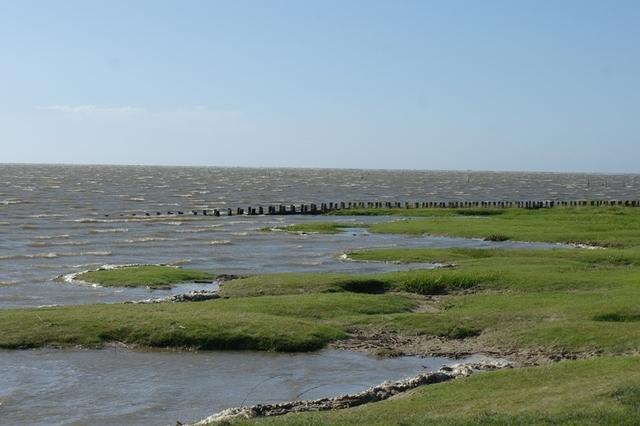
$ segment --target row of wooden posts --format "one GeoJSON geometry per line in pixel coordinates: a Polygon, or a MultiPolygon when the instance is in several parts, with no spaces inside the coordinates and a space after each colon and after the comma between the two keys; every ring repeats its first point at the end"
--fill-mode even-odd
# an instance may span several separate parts
{"type": "MultiPolygon", "coordinates": [[[[640,207],[640,200],[578,200],[568,201],[546,200],[544,201],[455,201],[433,202],[379,202],[334,202],[315,204],[270,205],[266,207],[260,206],[247,208],[179,211],[155,212],[156,215],[198,215],[218,217],[224,215],[229,216],[240,215],[312,215],[323,214],[338,210],[359,209],[396,209],[403,208],[407,209],[428,208],[519,208],[532,209],[551,208],[559,206],[565,207],[590,206],[617,206],[640,207]]],[[[155,215],[150,212],[145,212],[139,215],[148,216],[155,215]]],[[[134,212],[133,216],[138,215],[134,212]]]]}

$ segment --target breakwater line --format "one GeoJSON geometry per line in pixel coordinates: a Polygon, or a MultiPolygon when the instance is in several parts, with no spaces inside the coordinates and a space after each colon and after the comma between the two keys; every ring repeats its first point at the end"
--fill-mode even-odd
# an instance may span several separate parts
{"type": "Polygon", "coordinates": [[[376,201],[338,202],[299,204],[282,204],[262,206],[254,206],[220,209],[202,209],[155,211],[151,212],[145,211],[126,213],[108,213],[103,215],[107,217],[140,217],[197,215],[218,217],[222,216],[289,215],[319,215],[336,211],[364,209],[424,209],[428,208],[441,209],[478,209],[487,208],[502,209],[509,208],[532,209],[546,209],[558,207],[598,207],[611,206],[640,207],[640,200],[572,200],[568,201],[554,200],[528,200],[526,201],[444,201],[386,202],[376,201]]]}

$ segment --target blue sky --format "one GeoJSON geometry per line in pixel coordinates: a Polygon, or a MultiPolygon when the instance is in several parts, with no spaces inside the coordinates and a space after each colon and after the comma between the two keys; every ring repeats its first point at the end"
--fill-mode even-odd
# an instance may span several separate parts
{"type": "Polygon", "coordinates": [[[638,172],[640,141],[640,2],[636,1],[267,1],[36,1],[0,2],[0,162],[147,164],[374,168],[638,172]]]}

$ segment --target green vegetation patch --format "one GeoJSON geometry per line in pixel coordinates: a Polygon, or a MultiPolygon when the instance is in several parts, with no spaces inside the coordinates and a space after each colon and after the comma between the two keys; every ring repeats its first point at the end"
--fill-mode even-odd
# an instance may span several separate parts
{"type": "Polygon", "coordinates": [[[640,381],[636,380],[636,383],[630,383],[622,384],[613,391],[611,395],[614,400],[619,403],[630,407],[637,411],[640,411],[640,381]]]}
{"type": "Polygon", "coordinates": [[[213,274],[207,272],[168,266],[145,265],[143,266],[132,266],[109,269],[103,269],[87,272],[79,275],[75,278],[83,281],[111,287],[138,287],[165,288],[178,283],[197,281],[207,281],[215,279],[213,274]]]}
{"type": "Polygon", "coordinates": [[[593,318],[595,322],[596,321],[611,322],[640,322],[640,312],[637,311],[633,312],[629,312],[619,313],[621,312],[613,313],[609,313],[597,315],[593,318]]]}
{"type": "Polygon", "coordinates": [[[455,263],[455,268],[400,272],[383,275],[392,282],[391,288],[417,293],[436,294],[441,288],[447,296],[439,299],[432,307],[433,312],[419,312],[396,314],[385,317],[383,322],[373,318],[359,326],[373,330],[381,329],[407,336],[419,335],[453,337],[456,329],[469,330],[478,334],[478,347],[497,349],[505,353],[521,351],[576,354],[597,353],[622,354],[640,350],[640,312],[637,308],[637,302],[640,298],[640,249],[614,249],[600,250],[578,249],[512,250],[492,249],[393,249],[355,251],[349,255],[357,260],[379,260],[409,262],[426,262],[455,263]],[[462,294],[453,290],[472,290],[462,294]]]}
{"type": "Polygon", "coordinates": [[[268,232],[278,231],[289,232],[289,233],[310,234],[314,233],[319,234],[336,234],[344,232],[345,229],[350,228],[364,228],[368,226],[364,224],[351,224],[327,222],[313,222],[309,223],[305,223],[274,227],[267,227],[260,230],[268,232]]]}
{"type": "Polygon", "coordinates": [[[553,425],[561,424],[582,425],[634,425],[640,423],[639,399],[640,393],[640,358],[636,357],[605,358],[564,362],[540,367],[505,370],[480,374],[463,379],[421,387],[409,393],[385,401],[344,410],[291,414],[284,416],[241,421],[233,424],[244,425],[466,425],[553,425]]]}
{"type": "Polygon", "coordinates": [[[352,323],[368,316],[377,316],[409,311],[414,303],[405,297],[389,295],[348,294],[313,294],[290,296],[230,299],[200,302],[135,305],[126,304],[85,305],[35,309],[22,309],[0,310],[0,348],[11,349],[51,346],[68,346],[99,347],[111,341],[142,346],[205,349],[246,349],[284,351],[305,351],[319,349],[331,341],[346,337],[345,329],[352,323]]]}
{"type": "Polygon", "coordinates": [[[387,292],[402,291],[424,295],[437,294],[443,294],[453,291],[487,287],[484,285],[495,280],[496,276],[492,273],[472,274],[451,269],[421,269],[416,270],[374,274],[304,273],[286,273],[261,275],[234,280],[224,283],[219,293],[225,297],[252,297],[270,295],[284,295],[314,293],[325,293],[346,292],[379,294],[387,292]]]}
{"type": "Polygon", "coordinates": [[[498,209],[355,209],[343,210],[335,213],[347,215],[390,215],[410,217],[409,219],[370,225],[369,232],[419,235],[426,234],[472,238],[492,239],[497,236],[520,241],[536,241],[584,244],[608,247],[623,247],[640,246],[640,208],[617,206],[615,207],[583,207],[540,209],[531,210],[514,208],[498,209]]]}

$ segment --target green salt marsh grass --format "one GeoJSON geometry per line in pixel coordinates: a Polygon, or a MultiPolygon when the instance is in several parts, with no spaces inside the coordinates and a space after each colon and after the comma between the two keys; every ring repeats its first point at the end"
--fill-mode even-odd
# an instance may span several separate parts
{"type": "Polygon", "coordinates": [[[427,335],[446,336],[455,328],[475,331],[481,345],[508,352],[514,350],[540,351],[547,353],[586,353],[597,352],[615,354],[630,353],[640,350],[640,309],[636,306],[640,296],[640,249],[615,250],[562,249],[548,250],[426,249],[382,249],[350,253],[355,260],[390,260],[408,262],[455,262],[457,268],[431,271],[411,271],[400,274],[414,274],[413,279],[419,282],[432,274],[438,277],[456,276],[456,281],[484,277],[466,288],[472,292],[453,294],[440,299],[435,305],[437,312],[392,315],[371,321],[361,326],[387,330],[406,335],[427,335]]]}
{"type": "Polygon", "coordinates": [[[405,336],[437,336],[456,339],[474,337],[478,346],[502,353],[521,351],[578,354],[626,354],[640,350],[640,315],[636,301],[640,299],[640,256],[637,250],[597,250],[575,249],[541,250],[414,249],[357,252],[351,255],[362,258],[455,262],[456,268],[405,271],[380,274],[274,274],[234,280],[224,283],[221,294],[229,299],[208,302],[154,305],[108,305],[76,306],[46,309],[0,311],[0,347],[29,347],[47,345],[81,345],[120,341],[143,345],[206,348],[241,348],[287,350],[316,349],[352,330],[391,332],[405,336]],[[288,322],[297,331],[291,341],[278,336],[288,322]],[[418,303],[429,303],[429,311],[413,310],[418,303]],[[419,295],[442,295],[434,300],[421,300],[419,295]],[[230,336],[227,344],[222,336],[230,336]]]}
{"type": "Polygon", "coordinates": [[[151,265],[143,265],[141,266],[130,266],[118,268],[91,271],[78,275],[77,279],[88,282],[110,287],[138,287],[165,288],[175,284],[186,282],[213,280],[215,276],[208,272],[169,266],[151,265]]]}
{"type": "Polygon", "coordinates": [[[428,249],[383,249],[350,253],[354,259],[455,263],[455,268],[420,270],[365,275],[343,274],[282,274],[253,277],[229,282],[223,286],[223,294],[232,297],[254,297],[273,294],[300,294],[354,291],[412,296],[408,292],[423,295],[445,295],[430,303],[431,312],[405,312],[355,319],[348,327],[372,331],[382,330],[408,336],[477,337],[479,345],[507,353],[518,350],[547,353],[568,353],[585,354],[595,352],[615,354],[630,353],[640,349],[640,310],[636,308],[636,301],[640,299],[640,252],[634,249],[618,250],[561,249],[545,250],[428,249]]]}
{"type": "Polygon", "coordinates": [[[367,225],[354,223],[354,224],[328,222],[311,222],[309,223],[302,223],[283,226],[262,228],[261,231],[270,232],[276,232],[281,231],[281,232],[314,234],[337,234],[343,232],[348,228],[362,228],[367,227],[367,225]]]}
{"type": "Polygon", "coordinates": [[[640,208],[615,206],[617,207],[557,207],[550,209],[536,209],[532,210],[512,208],[500,209],[353,209],[339,211],[334,213],[348,215],[391,215],[408,218],[395,221],[369,225],[369,232],[417,235],[426,234],[472,238],[514,240],[584,244],[620,248],[640,245],[640,208]]]}
{"type": "Polygon", "coordinates": [[[345,337],[345,326],[365,316],[382,315],[407,311],[413,306],[412,300],[396,295],[347,294],[309,294],[293,296],[272,296],[218,300],[201,302],[135,305],[131,304],[108,304],[55,307],[36,309],[9,309],[0,311],[0,348],[6,349],[31,348],[48,346],[59,347],[71,346],[98,347],[115,342],[148,347],[202,349],[247,349],[281,351],[307,351],[321,348],[331,341],[345,337]]]}
{"type": "Polygon", "coordinates": [[[388,292],[406,292],[427,295],[440,294],[477,287],[496,279],[493,273],[475,274],[462,273],[456,270],[435,269],[437,270],[418,270],[373,274],[305,273],[288,273],[261,275],[235,280],[226,283],[222,286],[220,294],[226,297],[253,297],[267,295],[283,295],[313,293],[351,292],[376,294],[388,292]]]}

